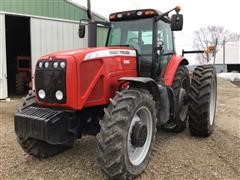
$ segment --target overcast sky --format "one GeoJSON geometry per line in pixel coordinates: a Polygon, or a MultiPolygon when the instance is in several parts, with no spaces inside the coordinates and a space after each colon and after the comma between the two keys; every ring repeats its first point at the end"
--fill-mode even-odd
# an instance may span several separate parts
{"type": "MultiPolygon", "coordinates": [[[[169,10],[177,5],[181,5],[181,12],[184,16],[184,24],[182,32],[175,33],[176,38],[176,42],[177,52],[180,53],[182,48],[186,50],[192,50],[193,31],[197,30],[201,27],[204,27],[210,25],[216,25],[223,26],[227,29],[232,32],[236,32],[240,33],[240,24],[238,19],[240,16],[239,12],[238,12],[240,8],[238,0],[91,0],[92,10],[105,17],[108,18],[109,14],[113,12],[127,10],[145,8],[152,8],[157,9],[163,12],[169,10]]],[[[86,7],[87,0],[71,0],[81,5],[86,7]]]]}

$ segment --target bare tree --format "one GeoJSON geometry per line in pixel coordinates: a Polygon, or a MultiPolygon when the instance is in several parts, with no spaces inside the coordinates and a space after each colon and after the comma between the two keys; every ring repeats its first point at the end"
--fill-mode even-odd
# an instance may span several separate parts
{"type": "MultiPolygon", "coordinates": [[[[220,26],[209,26],[201,28],[198,30],[194,31],[194,35],[193,46],[199,50],[207,50],[209,46],[216,46],[216,51],[217,53],[218,49],[222,47],[223,43],[223,41],[227,42],[232,41],[236,41],[240,39],[240,34],[238,33],[232,33],[225,29],[224,27],[220,26]]],[[[198,57],[200,63],[202,64],[208,62],[210,59],[211,54],[207,51],[205,52],[207,53],[201,54],[198,57]]]]}

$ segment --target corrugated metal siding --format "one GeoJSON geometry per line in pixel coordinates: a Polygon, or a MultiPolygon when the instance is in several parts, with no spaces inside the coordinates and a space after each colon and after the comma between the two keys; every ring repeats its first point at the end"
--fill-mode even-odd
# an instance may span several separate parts
{"type": "MultiPolygon", "coordinates": [[[[0,11],[2,11],[10,13],[16,13],[29,15],[38,16],[48,17],[53,18],[64,19],[69,20],[78,21],[81,19],[86,19],[86,10],[85,10],[70,3],[65,0],[0,0],[0,11]]],[[[107,33],[105,29],[106,28],[99,28],[98,31],[98,46],[104,46],[105,44],[107,33]]],[[[104,19],[94,16],[98,20],[104,20],[104,19]]]]}
{"type": "MultiPolygon", "coordinates": [[[[225,64],[240,64],[240,41],[235,41],[237,42],[227,42],[225,46],[225,64]]],[[[215,63],[218,64],[223,64],[223,48],[222,48],[217,52],[216,57],[215,63]]]]}
{"type": "MultiPolygon", "coordinates": [[[[85,38],[81,39],[78,36],[78,23],[73,23],[58,21],[48,20],[35,18],[31,18],[30,22],[31,34],[31,49],[32,63],[33,67],[35,66],[35,62],[38,58],[47,53],[55,51],[68,50],[76,48],[84,48],[88,46],[88,40],[87,28],[85,38]]],[[[102,27],[98,27],[98,32],[97,30],[98,36],[97,35],[98,39],[97,45],[100,46],[104,46],[105,44],[106,39],[108,30],[107,29],[102,27]]]]}
{"type": "MultiPolygon", "coordinates": [[[[85,10],[70,3],[65,0],[0,0],[0,11],[15,13],[31,15],[48,17],[64,19],[73,20],[80,21],[78,20],[85,18],[86,20],[86,10],[85,10]]],[[[98,20],[103,20],[102,18],[94,16],[98,20]]]]}
{"type": "Polygon", "coordinates": [[[7,91],[7,81],[6,76],[7,78],[6,65],[6,49],[5,32],[5,16],[0,14],[0,99],[3,99],[7,97],[8,96],[7,91]]]}
{"type": "Polygon", "coordinates": [[[57,21],[47,20],[35,18],[31,18],[30,22],[31,32],[31,48],[32,66],[32,70],[34,71],[37,60],[43,55],[51,52],[64,50],[68,50],[78,48],[82,48],[87,47],[87,33],[85,38],[81,40],[78,36],[78,24],[76,23],[72,23],[57,21]]]}

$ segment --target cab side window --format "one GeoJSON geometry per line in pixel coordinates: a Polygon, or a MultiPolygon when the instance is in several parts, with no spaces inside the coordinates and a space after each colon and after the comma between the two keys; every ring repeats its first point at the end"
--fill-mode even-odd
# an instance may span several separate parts
{"type": "Polygon", "coordinates": [[[170,26],[170,24],[164,22],[160,20],[160,22],[159,20],[157,26],[158,28],[158,32],[157,36],[158,40],[158,46],[162,46],[163,50],[163,53],[170,53],[174,51],[172,37],[172,32],[170,26]]]}
{"type": "Polygon", "coordinates": [[[110,38],[109,42],[111,43],[108,45],[117,45],[121,43],[121,33],[122,35],[121,30],[120,28],[115,28],[114,30],[113,28],[113,33],[111,33],[109,38],[110,38]]]}

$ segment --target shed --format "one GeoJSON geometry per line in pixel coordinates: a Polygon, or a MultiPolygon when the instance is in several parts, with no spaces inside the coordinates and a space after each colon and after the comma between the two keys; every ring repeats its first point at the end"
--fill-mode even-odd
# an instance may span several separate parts
{"type": "MultiPolygon", "coordinates": [[[[232,42],[226,42],[225,46],[225,50],[222,46],[221,48],[216,54],[215,65],[218,73],[223,72],[231,72],[236,71],[240,73],[240,40],[232,42]]],[[[208,63],[213,63],[213,59],[208,63]]]]}
{"type": "MultiPolygon", "coordinates": [[[[29,79],[32,80],[36,61],[44,54],[55,51],[87,47],[87,36],[83,39],[78,38],[78,24],[80,19],[86,19],[87,17],[86,9],[69,0],[0,0],[0,99],[3,99],[20,92],[24,93],[28,92],[26,88],[24,90],[19,88],[24,81],[19,81],[18,71],[29,71],[26,76],[21,78],[29,79]]],[[[104,45],[107,33],[106,29],[99,27],[98,30],[98,42],[97,40],[98,47],[104,45]]],[[[105,18],[95,13],[92,14],[96,20],[106,21],[105,18]]]]}

